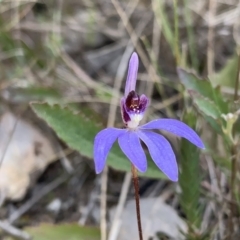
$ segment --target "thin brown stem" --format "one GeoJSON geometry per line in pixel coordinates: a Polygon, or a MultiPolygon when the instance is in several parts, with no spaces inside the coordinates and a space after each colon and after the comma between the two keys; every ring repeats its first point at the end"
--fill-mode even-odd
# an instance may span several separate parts
{"type": "Polygon", "coordinates": [[[132,171],[133,181],[135,192],[136,209],[137,217],[138,228],[139,236],[139,240],[143,240],[142,230],[141,221],[140,207],[139,194],[139,181],[138,177],[137,170],[133,164],[131,169],[132,171]]]}
{"type": "MultiPolygon", "coordinates": [[[[236,182],[236,175],[238,166],[237,165],[237,157],[238,151],[237,153],[237,148],[236,144],[233,144],[231,151],[232,158],[231,165],[231,180],[230,184],[231,190],[230,188],[231,194],[231,198],[230,213],[228,225],[229,231],[228,240],[232,239],[232,235],[234,231],[234,225],[233,221],[235,209],[234,198],[235,198],[234,193],[236,182]]],[[[235,82],[235,87],[234,96],[233,100],[236,101],[238,100],[238,90],[239,86],[240,70],[240,58],[239,49],[238,51],[238,67],[237,74],[235,82]]]]}
{"type": "Polygon", "coordinates": [[[239,48],[237,52],[238,56],[238,66],[236,78],[235,83],[234,97],[234,101],[237,101],[238,100],[238,96],[239,82],[240,67],[240,52],[239,48]]]}
{"type": "Polygon", "coordinates": [[[231,171],[231,180],[230,184],[231,190],[230,188],[231,194],[230,212],[230,213],[228,225],[229,231],[228,239],[230,240],[232,239],[232,235],[234,230],[234,225],[233,220],[235,211],[234,196],[234,192],[236,179],[237,163],[237,151],[236,146],[233,146],[232,148],[231,155],[232,153],[231,171]]]}
{"type": "Polygon", "coordinates": [[[208,40],[207,57],[207,63],[208,75],[212,75],[214,72],[214,61],[215,57],[214,50],[214,36],[215,36],[214,32],[215,24],[214,22],[216,14],[217,6],[217,1],[215,0],[210,0],[209,3],[209,23],[208,36],[208,40]]]}

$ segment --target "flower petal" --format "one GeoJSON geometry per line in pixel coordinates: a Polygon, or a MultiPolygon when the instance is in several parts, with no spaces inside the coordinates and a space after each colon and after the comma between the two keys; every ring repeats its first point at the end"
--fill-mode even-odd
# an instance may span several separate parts
{"type": "Polygon", "coordinates": [[[200,148],[205,148],[203,143],[202,141],[195,131],[189,127],[189,126],[182,122],[178,120],[172,119],[157,119],[159,120],[154,120],[142,126],[141,125],[141,129],[158,129],[167,131],[179,136],[185,138],[193,144],[200,148]]]}
{"type": "Polygon", "coordinates": [[[147,169],[147,161],[146,156],[142,148],[139,138],[136,133],[135,131],[127,131],[126,133],[122,135],[118,138],[118,142],[120,147],[123,152],[136,168],[141,172],[145,172],[147,169]]]}
{"type": "Polygon", "coordinates": [[[128,95],[128,93],[134,90],[135,90],[136,83],[138,70],[139,61],[137,53],[134,52],[131,56],[130,60],[129,61],[129,65],[127,78],[126,82],[125,91],[125,99],[128,95]]]}
{"type": "Polygon", "coordinates": [[[97,174],[101,172],[102,171],[104,167],[106,162],[107,156],[113,144],[119,136],[125,132],[127,131],[124,129],[111,128],[107,128],[99,132],[96,136],[94,140],[94,154],[95,170],[97,174]]]}
{"type": "Polygon", "coordinates": [[[129,121],[131,120],[128,113],[127,112],[125,108],[125,99],[126,98],[122,97],[120,102],[121,112],[122,119],[125,124],[129,121]]]}
{"type": "Polygon", "coordinates": [[[138,130],[137,133],[139,137],[147,146],[151,156],[153,160],[157,166],[170,180],[174,181],[178,181],[178,168],[176,160],[175,155],[170,144],[164,137],[159,134],[153,132],[138,130]]]}
{"type": "Polygon", "coordinates": [[[149,100],[147,96],[143,94],[140,96],[139,110],[143,113],[145,112],[147,107],[148,107],[149,103],[149,100]]]}

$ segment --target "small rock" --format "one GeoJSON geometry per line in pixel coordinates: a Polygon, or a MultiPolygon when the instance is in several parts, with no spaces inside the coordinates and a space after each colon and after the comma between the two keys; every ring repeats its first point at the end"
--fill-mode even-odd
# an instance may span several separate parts
{"type": "Polygon", "coordinates": [[[62,202],[59,198],[57,198],[55,199],[46,206],[48,207],[46,207],[48,211],[52,212],[56,214],[61,210],[62,202]]]}
{"type": "Polygon", "coordinates": [[[50,141],[40,131],[30,124],[22,119],[17,119],[11,112],[7,112],[0,118],[0,157],[1,161],[0,172],[0,205],[7,199],[10,200],[21,200],[25,195],[29,187],[32,186],[37,178],[54,159],[55,153],[50,141]]]}

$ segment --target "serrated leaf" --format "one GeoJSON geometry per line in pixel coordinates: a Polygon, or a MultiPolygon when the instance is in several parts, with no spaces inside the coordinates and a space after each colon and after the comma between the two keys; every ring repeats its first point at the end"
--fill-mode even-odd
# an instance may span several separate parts
{"type": "MultiPolygon", "coordinates": [[[[104,128],[102,123],[96,115],[92,113],[91,109],[83,107],[78,114],[74,114],[71,109],[67,108],[63,108],[59,105],[55,105],[51,106],[46,103],[41,104],[39,103],[32,103],[31,105],[33,109],[38,116],[46,121],[53,129],[61,139],[67,143],[70,147],[80,152],[84,156],[91,158],[93,157],[93,145],[94,139],[97,133],[104,128]]],[[[110,152],[107,160],[107,164],[115,169],[122,171],[130,171],[131,169],[130,163],[121,151],[117,144],[114,145],[110,152]]],[[[140,175],[154,178],[162,178],[166,179],[165,175],[156,167],[151,159],[148,163],[148,168],[147,172],[140,175]]]]}
{"type": "Polygon", "coordinates": [[[228,113],[228,103],[224,101],[219,88],[214,88],[209,80],[201,79],[192,73],[186,71],[180,68],[178,68],[178,74],[181,82],[185,87],[188,91],[195,91],[199,94],[215,103],[216,107],[218,108],[221,113],[228,113]]]}
{"type": "Polygon", "coordinates": [[[194,97],[194,102],[197,106],[199,110],[203,112],[205,115],[210,117],[214,119],[217,119],[221,117],[221,114],[219,110],[214,103],[205,98],[198,96],[199,97],[194,97]]]}
{"type": "Polygon", "coordinates": [[[73,223],[75,224],[62,224],[58,225],[46,224],[42,224],[38,226],[25,228],[25,231],[29,233],[33,238],[33,240],[77,240],[81,239],[88,240],[99,240],[100,238],[100,233],[99,229],[91,227],[81,226],[77,225],[79,224],[73,223]]]}

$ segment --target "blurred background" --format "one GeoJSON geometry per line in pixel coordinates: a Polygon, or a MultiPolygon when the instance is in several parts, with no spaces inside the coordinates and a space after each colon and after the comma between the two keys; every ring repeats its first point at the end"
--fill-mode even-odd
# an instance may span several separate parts
{"type": "Polygon", "coordinates": [[[206,149],[201,151],[186,141],[167,133],[163,133],[171,143],[178,159],[180,176],[178,183],[172,183],[149,161],[148,170],[139,180],[144,240],[205,240],[240,239],[239,223],[240,195],[239,137],[240,127],[239,117],[240,23],[240,4],[238,0],[95,0],[0,0],[0,205],[0,239],[73,240],[77,239],[90,240],[130,240],[138,238],[134,196],[129,163],[116,145],[111,152],[107,162],[108,168],[100,175],[95,174],[92,152],[94,138],[98,131],[108,126],[123,127],[118,102],[123,94],[128,61],[133,51],[138,53],[140,60],[137,88],[139,93],[147,95],[152,101],[143,122],[163,117],[180,119],[196,130],[204,141],[206,149]]]}

